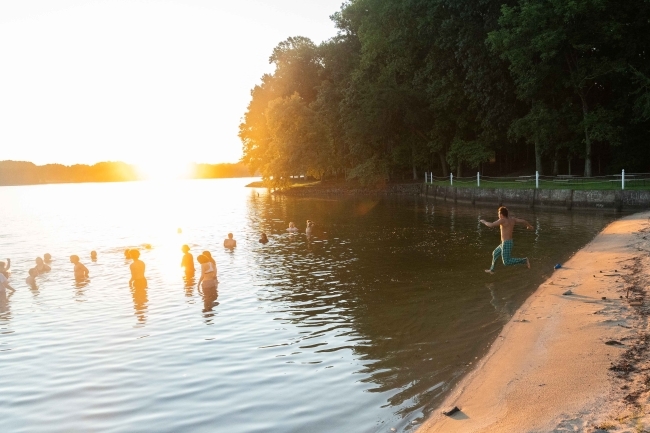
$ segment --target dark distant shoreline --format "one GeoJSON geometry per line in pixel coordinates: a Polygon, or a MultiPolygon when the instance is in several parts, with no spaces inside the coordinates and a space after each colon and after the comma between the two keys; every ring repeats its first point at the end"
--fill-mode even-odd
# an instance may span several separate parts
{"type": "MultiPolygon", "coordinates": [[[[58,164],[37,165],[31,162],[19,161],[0,161],[0,186],[38,185],[47,184],[76,183],[111,182],[121,182],[147,180],[146,176],[141,175],[136,166],[122,162],[101,162],[93,165],[77,164],[69,166],[58,164]]],[[[193,175],[187,179],[204,179],[250,177],[251,175],[247,167],[241,163],[224,163],[220,164],[194,164],[193,175]]]]}

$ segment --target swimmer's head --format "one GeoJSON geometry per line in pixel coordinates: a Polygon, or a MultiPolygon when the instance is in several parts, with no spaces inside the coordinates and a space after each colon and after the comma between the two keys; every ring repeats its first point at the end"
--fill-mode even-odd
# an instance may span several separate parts
{"type": "Polygon", "coordinates": [[[501,206],[500,208],[499,206],[498,213],[499,215],[507,218],[508,216],[508,210],[505,206],[501,206]]]}
{"type": "Polygon", "coordinates": [[[71,255],[70,258],[70,262],[75,264],[78,263],[80,259],[79,258],[77,255],[71,255]]]}
{"type": "Polygon", "coordinates": [[[51,254],[47,253],[46,254],[45,252],[44,257],[45,262],[50,262],[51,260],[51,254]]]}
{"type": "Polygon", "coordinates": [[[183,245],[181,249],[182,249],[182,252],[187,253],[191,250],[190,249],[188,245],[183,245]]]}
{"type": "Polygon", "coordinates": [[[126,257],[127,259],[130,258],[130,249],[126,249],[124,252],[125,259],[126,257]]]}
{"type": "Polygon", "coordinates": [[[44,265],[42,264],[44,263],[42,258],[38,257],[35,260],[36,264],[40,266],[40,265],[44,265]]]}
{"type": "Polygon", "coordinates": [[[28,272],[29,274],[29,276],[33,277],[37,276],[37,270],[34,268],[30,268],[28,272]]]}
{"type": "Polygon", "coordinates": [[[234,238],[233,237],[233,234],[232,233],[228,233],[227,237],[230,239],[234,238]]]}
{"type": "Polygon", "coordinates": [[[209,259],[202,254],[197,257],[197,261],[201,264],[208,263],[209,261],[209,259]]]}
{"type": "Polygon", "coordinates": [[[96,251],[93,250],[93,252],[92,250],[90,254],[91,258],[91,259],[95,259],[97,258],[97,254],[96,251]]]}
{"type": "Polygon", "coordinates": [[[0,261],[0,272],[4,272],[4,271],[6,268],[6,262],[2,261],[0,261]]]}
{"type": "Polygon", "coordinates": [[[130,252],[130,257],[133,259],[138,259],[140,257],[140,253],[139,250],[135,249],[131,249],[130,252]]]}
{"type": "MultiPolygon", "coordinates": [[[[204,256],[209,260],[213,259],[212,258],[211,253],[208,251],[203,251],[202,254],[204,256]]],[[[198,261],[198,258],[197,259],[198,261]]]]}
{"type": "Polygon", "coordinates": [[[295,226],[296,225],[292,222],[290,222],[289,225],[290,228],[294,228],[295,226]]]}

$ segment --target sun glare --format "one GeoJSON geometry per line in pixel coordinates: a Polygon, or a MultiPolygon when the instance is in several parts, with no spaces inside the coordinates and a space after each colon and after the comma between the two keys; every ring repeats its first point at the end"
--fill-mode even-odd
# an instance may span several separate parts
{"type": "Polygon", "coordinates": [[[193,173],[193,169],[192,164],[175,161],[152,161],[137,164],[140,173],[143,178],[151,180],[166,180],[183,179],[192,177],[193,173]]]}

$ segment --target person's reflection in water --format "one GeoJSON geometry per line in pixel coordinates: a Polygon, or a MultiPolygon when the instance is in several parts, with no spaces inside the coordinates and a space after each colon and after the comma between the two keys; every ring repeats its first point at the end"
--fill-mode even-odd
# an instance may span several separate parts
{"type": "Polygon", "coordinates": [[[148,283],[145,277],[145,271],[146,267],[143,261],[139,260],[140,254],[139,250],[133,248],[130,252],[130,258],[134,261],[130,266],[131,274],[131,278],[129,282],[133,299],[135,314],[138,319],[138,322],[142,324],[146,323],[146,315],[148,299],[147,292],[148,283]]]}
{"type": "Polygon", "coordinates": [[[194,276],[183,276],[185,295],[188,298],[192,298],[194,295],[194,291],[193,291],[196,281],[194,276]]]}
{"type": "Polygon", "coordinates": [[[146,322],[146,316],[148,300],[147,292],[147,288],[137,287],[131,287],[131,292],[133,300],[134,310],[139,323],[144,325],[146,322]]]}

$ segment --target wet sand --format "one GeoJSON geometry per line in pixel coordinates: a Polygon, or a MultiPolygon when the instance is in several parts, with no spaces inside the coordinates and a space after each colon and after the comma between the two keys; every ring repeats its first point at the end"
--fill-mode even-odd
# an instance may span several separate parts
{"type": "Polygon", "coordinates": [[[643,212],[619,220],[611,224],[544,282],[515,314],[475,369],[454,388],[441,406],[420,429],[417,433],[452,432],[501,432],[506,433],[578,431],[585,432],[611,431],[624,432],[650,431],[650,365],[649,353],[650,337],[647,327],[650,300],[646,299],[650,267],[650,212],[643,212]],[[450,417],[443,415],[442,411],[455,406],[461,410],[450,417]]]}

